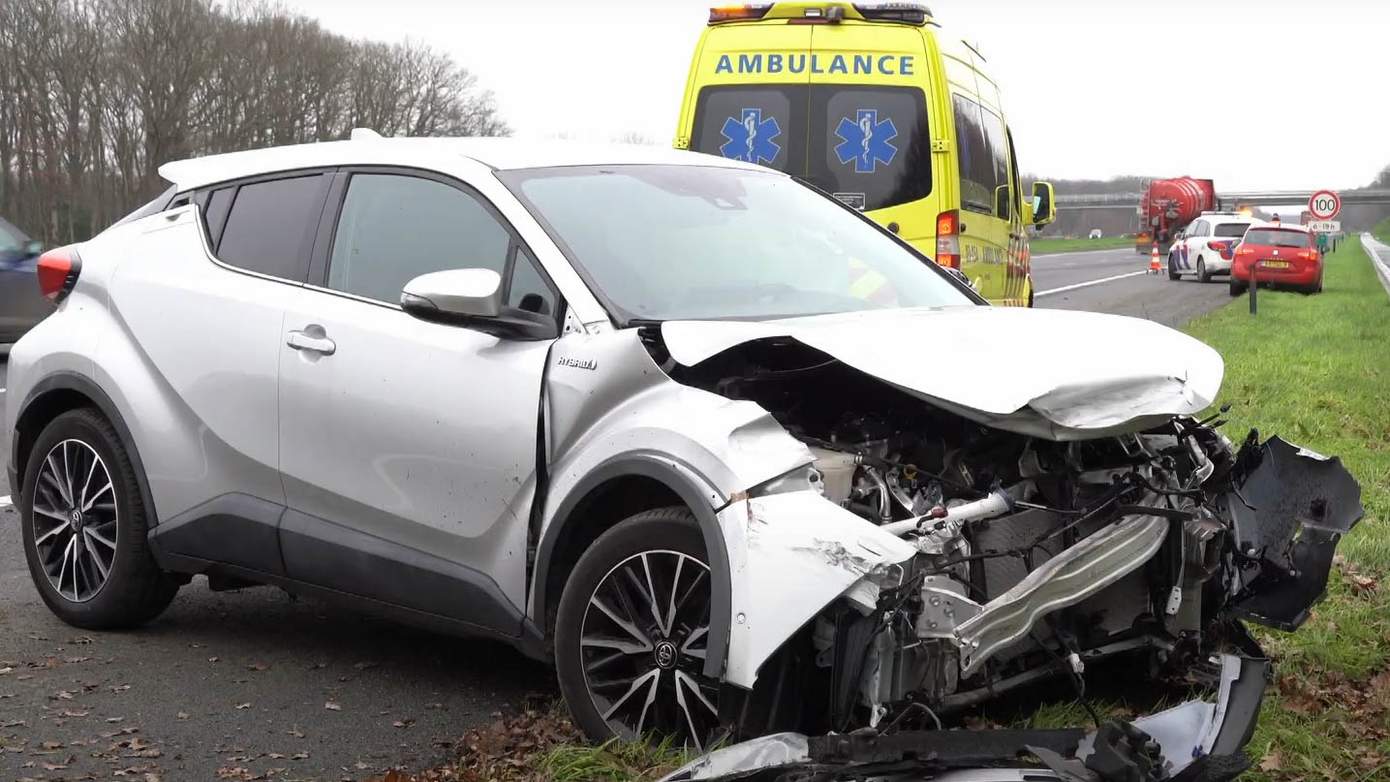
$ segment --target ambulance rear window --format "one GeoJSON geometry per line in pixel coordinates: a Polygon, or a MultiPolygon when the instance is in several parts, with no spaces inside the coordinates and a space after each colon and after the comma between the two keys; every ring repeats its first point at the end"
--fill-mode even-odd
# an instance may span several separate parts
{"type": "Polygon", "coordinates": [[[711,86],[702,90],[697,102],[691,149],[766,166],[806,179],[850,205],[863,210],[873,210],[924,198],[932,189],[931,155],[924,93],[919,88],[824,85],[711,86]]]}
{"type": "Polygon", "coordinates": [[[807,180],[847,203],[869,211],[925,198],[932,190],[931,154],[924,94],[919,88],[815,86],[811,88],[811,125],[807,180]]]}

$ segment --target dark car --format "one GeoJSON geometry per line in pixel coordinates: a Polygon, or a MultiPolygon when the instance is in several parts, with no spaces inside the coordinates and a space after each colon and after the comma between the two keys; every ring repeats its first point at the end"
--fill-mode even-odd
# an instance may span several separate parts
{"type": "Polygon", "coordinates": [[[52,304],[42,296],[36,277],[36,265],[43,244],[30,238],[20,230],[4,220],[0,218],[0,355],[6,354],[10,346],[52,311],[52,304]]]}

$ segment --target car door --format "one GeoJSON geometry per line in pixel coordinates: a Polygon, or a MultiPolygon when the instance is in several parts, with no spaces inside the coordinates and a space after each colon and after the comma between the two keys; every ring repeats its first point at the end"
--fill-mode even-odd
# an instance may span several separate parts
{"type": "Polygon", "coordinates": [[[332,173],[304,171],[263,177],[180,196],[165,213],[147,218],[124,230],[137,232],[126,241],[110,287],[111,310],[118,313],[131,338],[108,335],[92,349],[113,363],[134,344],[141,352],[121,359],[148,365],[153,385],[121,387],[132,406],[131,425],[141,446],[143,464],[161,519],[154,533],[165,553],[230,564],[282,576],[277,527],[286,502],[280,475],[277,417],[279,348],[285,308],[302,285],[332,173]]]}
{"type": "Polygon", "coordinates": [[[1183,236],[1178,245],[1179,251],[1179,265],[1181,269],[1189,271],[1195,269],[1197,258],[1205,244],[1205,237],[1209,228],[1208,222],[1200,219],[1193,222],[1190,227],[1183,232],[1183,236]]]}
{"type": "Polygon", "coordinates": [[[286,569],[292,578],[454,620],[508,636],[519,634],[525,584],[526,528],[535,471],[538,414],[543,371],[550,343],[508,340],[466,328],[417,320],[398,307],[402,287],[415,276],[443,269],[485,267],[502,273],[510,303],[559,317],[560,299],[515,234],[492,206],[463,183],[416,171],[360,170],[340,173],[321,232],[323,269],[288,307],[281,349],[280,447],[282,471],[289,508],[280,530],[286,569]]]}

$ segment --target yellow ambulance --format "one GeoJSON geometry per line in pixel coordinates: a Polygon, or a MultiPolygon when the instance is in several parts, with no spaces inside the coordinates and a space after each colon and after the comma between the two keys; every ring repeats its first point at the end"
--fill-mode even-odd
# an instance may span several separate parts
{"type": "Polygon", "coordinates": [[[1036,182],[1028,199],[1022,193],[1014,147],[996,84],[985,72],[985,61],[976,48],[945,33],[925,6],[912,3],[793,2],[714,7],[692,60],[675,146],[757,163],[800,177],[867,215],[941,265],[959,269],[985,298],[998,305],[1031,306],[1033,296],[1026,227],[1050,223],[1056,215],[1052,185],[1036,182]]]}

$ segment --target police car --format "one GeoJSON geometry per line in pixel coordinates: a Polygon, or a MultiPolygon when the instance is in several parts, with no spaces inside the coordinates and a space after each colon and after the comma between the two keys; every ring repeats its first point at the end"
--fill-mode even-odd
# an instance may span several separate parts
{"type": "Polygon", "coordinates": [[[1230,274],[1236,250],[1249,228],[1262,221],[1234,212],[1215,212],[1204,212],[1177,236],[1169,251],[1167,267],[1169,279],[1178,280],[1185,276],[1195,276],[1199,282],[1206,283],[1216,274],[1230,274]]]}
{"type": "MultiPolygon", "coordinates": [[[[945,33],[925,6],[910,3],[780,2],[713,8],[692,61],[675,146],[763,165],[801,177],[871,218],[943,266],[959,270],[984,297],[999,305],[1031,305],[1033,295],[1026,229],[1055,219],[1053,189],[1048,183],[1034,183],[1030,198],[1024,196],[1013,142],[996,85],[978,48],[945,33]]],[[[880,295],[883,282],[866,275],[859,291],[867,299],[880,295]]]]}

